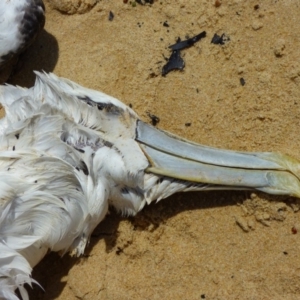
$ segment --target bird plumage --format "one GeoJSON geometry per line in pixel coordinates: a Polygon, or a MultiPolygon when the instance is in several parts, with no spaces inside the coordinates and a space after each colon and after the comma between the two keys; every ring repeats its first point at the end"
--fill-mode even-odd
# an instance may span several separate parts
{"type": "Polygon", "coordinates": [[[36,38],[38,34],[44,26],[45,20],[45,8],[42,0],[2,0],[0,3],[0,69],[14,57],[17,56],[30,46],[36,38]]]}
{"type": "Polygon", "coordinates": [[[105,94],[84,88],[68,80],[59,78],[54,75],[37,73],[37,79],[34,87],[29,89],[4,85],[0,89],[0,101],[5,108],[6,116],[0,121],[0,174],[1,178],[0,223],[0,246],[9,254],[0,254],[0,296],[12,299],[16,288],[21,289],[23,296],[26,300],[26,293],[22,287],[24,283],[36,282],[30,277],[32,267],[36,265],[49,250],[64,252],[71,251],[77,255],[83,254],[91,232],[106,215],[109,205],[113,205],[118,210],[127,215],[137,213],[145,204],[181,190],[202,188],[203,184],[193,184],[145,173],[149,163],[134,137],[138,117],[131,109],[119,101],[105,94]],[[22,263],[10,264],[7,255],[22,263]]]}

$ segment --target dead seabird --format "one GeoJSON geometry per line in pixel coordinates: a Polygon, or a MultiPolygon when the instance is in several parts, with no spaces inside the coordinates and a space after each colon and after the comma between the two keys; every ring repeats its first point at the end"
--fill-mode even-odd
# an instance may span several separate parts
{"type": "Polygon", "coordinates": [[[0,299],[18,299],[14,292],[18,288],[24,300],[29,298],[23,284],[31,284],[35,282],[31,277],[32,268],[43,258],[48,251],[58,251],[63,254],[70,250],[77,255],[83,254],[91,233],[107,213],[110,204],[124,214],[133,216],[147,204],[163,199],[176,192],[187,191],[233,189],[242,190],[256,190],[274,194],[290,195],[300,197],[300,165],[298,161],[286,155],[271,153],[254,153],[230,151],[199,145],[182,139],[167,132],[159,130],[141,121],[134,111],[118,100],[103,93],[84,88],[69,80],[50,74],[37,73],[35,86],[29,89],[6,85],[0,87],[0,101],[6,109],[6,115],[0,122],[0,299]]]}

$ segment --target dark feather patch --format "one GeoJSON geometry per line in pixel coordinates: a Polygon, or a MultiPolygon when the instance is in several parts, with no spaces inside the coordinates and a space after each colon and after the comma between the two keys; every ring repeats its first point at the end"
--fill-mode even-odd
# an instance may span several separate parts
{"type": "Polygon", "coordinates": [[[21,34],[24,38],[24,41],[22,47],[19,52],[20,52],[24,51],[27,47],[31,45],[32,43],[36,38],[38,34],[44,26],[45,22],[45,16],[44,14],[45,8],[43,3],[42,0],[35,0],[33,4],[30,0],[31,3],[24,8],[24,15],[19,26],[19,30],[21,34]]]}
{"type": "Polygon", "coordinates": [[[105,141],[104,139],[104,146],[108,147],[109,148],[113,148],[114,145],[112,145],[114,144],[108,141],[105,141]]]}
{"type": "Polygon", "coordinates": [[[78,99],[84,102],[90,106],[99,108],[98,109],[98,110],[105,111],[109,113],[118,115],[124,113],[124,110],[121,108],[110,103],[101,103],[93,101],[90,97],[86,96],[77,96],[78,99]]]}
{"type": "Polygon", "coordinates": [[[123,187],[121,190],[121,193],[124,194],[128,194],[129,192],[129,191],[127,187],[123,187]]]}
{"type": "Polygon", "coordinates": [[[81,165],[81,168],[84,174],[88,176],[89,175],[89,171],[87,166],[83,160],[80,161],[81,165]]]}
{"type": "Polygon", "coordinates": [[[92,99],[87,96],[81,97],[83,96],[77,96],[78,99],[84,102],[85,102],[90,106],[95,106],[95,103],[92,99]]]}
{"type": "MultiPolygon", "coordinates": [[[[13,37],[16,41],[15,48],[11,49],[7,53],[3,53],[0,58],[0,65],[3,65],[10,61],[15,56],[17,56],[23,52],[33,43],[37,36],[44,26],[45,22],[45,18],[44,14],[45,8],[42,0],[30,0],[25,1],[20,1],[20,4],[15,12],[15,15],[8,14],[7,18],[10,18],[11,26],[18,26],[18,35],[13,37]]],[[[6,38],[4,35],[4,42],[6,38]]]]}
{"type": "Polygon", "coordinates": [[[143,197],[144,193],[144,192],[141,188],[137,187],[132,188],[132,187],[125,186],[121,188],[121,192],[123,195],[131,193],[136,195],[140,197],[143,197]]]}
{"type": "Polygon", "coordinates": [[[110,104],[104,103],[98,103],[97,106],[99,110],[105,110],[110,113],[115,114],[119,114],[123,113],[123,109],[121,109],[121,108],[109,103],[110,104]]]}
{"type": "Polygon", "coordinates": [[[84,150],[79,148],[73,147],[73,148],[81,153],[85,153],[85,151],[84,150]]]}

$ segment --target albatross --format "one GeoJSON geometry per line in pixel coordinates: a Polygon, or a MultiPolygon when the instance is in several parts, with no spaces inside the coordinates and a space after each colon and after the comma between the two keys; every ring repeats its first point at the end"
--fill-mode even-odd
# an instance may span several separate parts
{"type": "Polygon", "coordinates": [[[163,199],[177,192],[215,190],[255,190],[267,193],[300,197],[300,165],[298,161],[286,155],[267,152],[241,152],[218,149],[193,143],[144,123],[133,110],[118,100],[103,93],[85,88],[69,80],[50,74],[36,72],[36,81],[34,86],[28,89],[9,85],[0,87],[0,100],[7,113],[0,123],[0,299],[18,299],[15,293],[17,289],[23,299],[29,299],[24,285],[38,284],[31,276],[32,268],[50,251],[57,251],[62,255],[68,251],[78,256],[83,254],[92,231],[104,218],[110,206],[114,206],[117,210],[126,215],[136,215],[146,204],[163,199]]]}

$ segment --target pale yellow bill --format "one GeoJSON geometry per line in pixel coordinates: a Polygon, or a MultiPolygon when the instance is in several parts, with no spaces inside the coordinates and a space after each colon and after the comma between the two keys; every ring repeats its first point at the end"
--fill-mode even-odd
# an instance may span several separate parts
{"type": "Polygon", "coordinates": [[[254,189],[268,193],[274,194],[295,196],[300,198],[300,182],[298,176],[300,167],[300,163],[296,160],[288,156],[269,152],[263,153],[240,152],[218,149],[196,144],[182,139],[178,137],[157,129],[141,121],[137,122],[136,138],[149,161],[150,165],[147,171],[153,173],[187,181],[210,184],[218,189],[222,186],[227,189],[231,187],[234,189],[254,189]]]}

